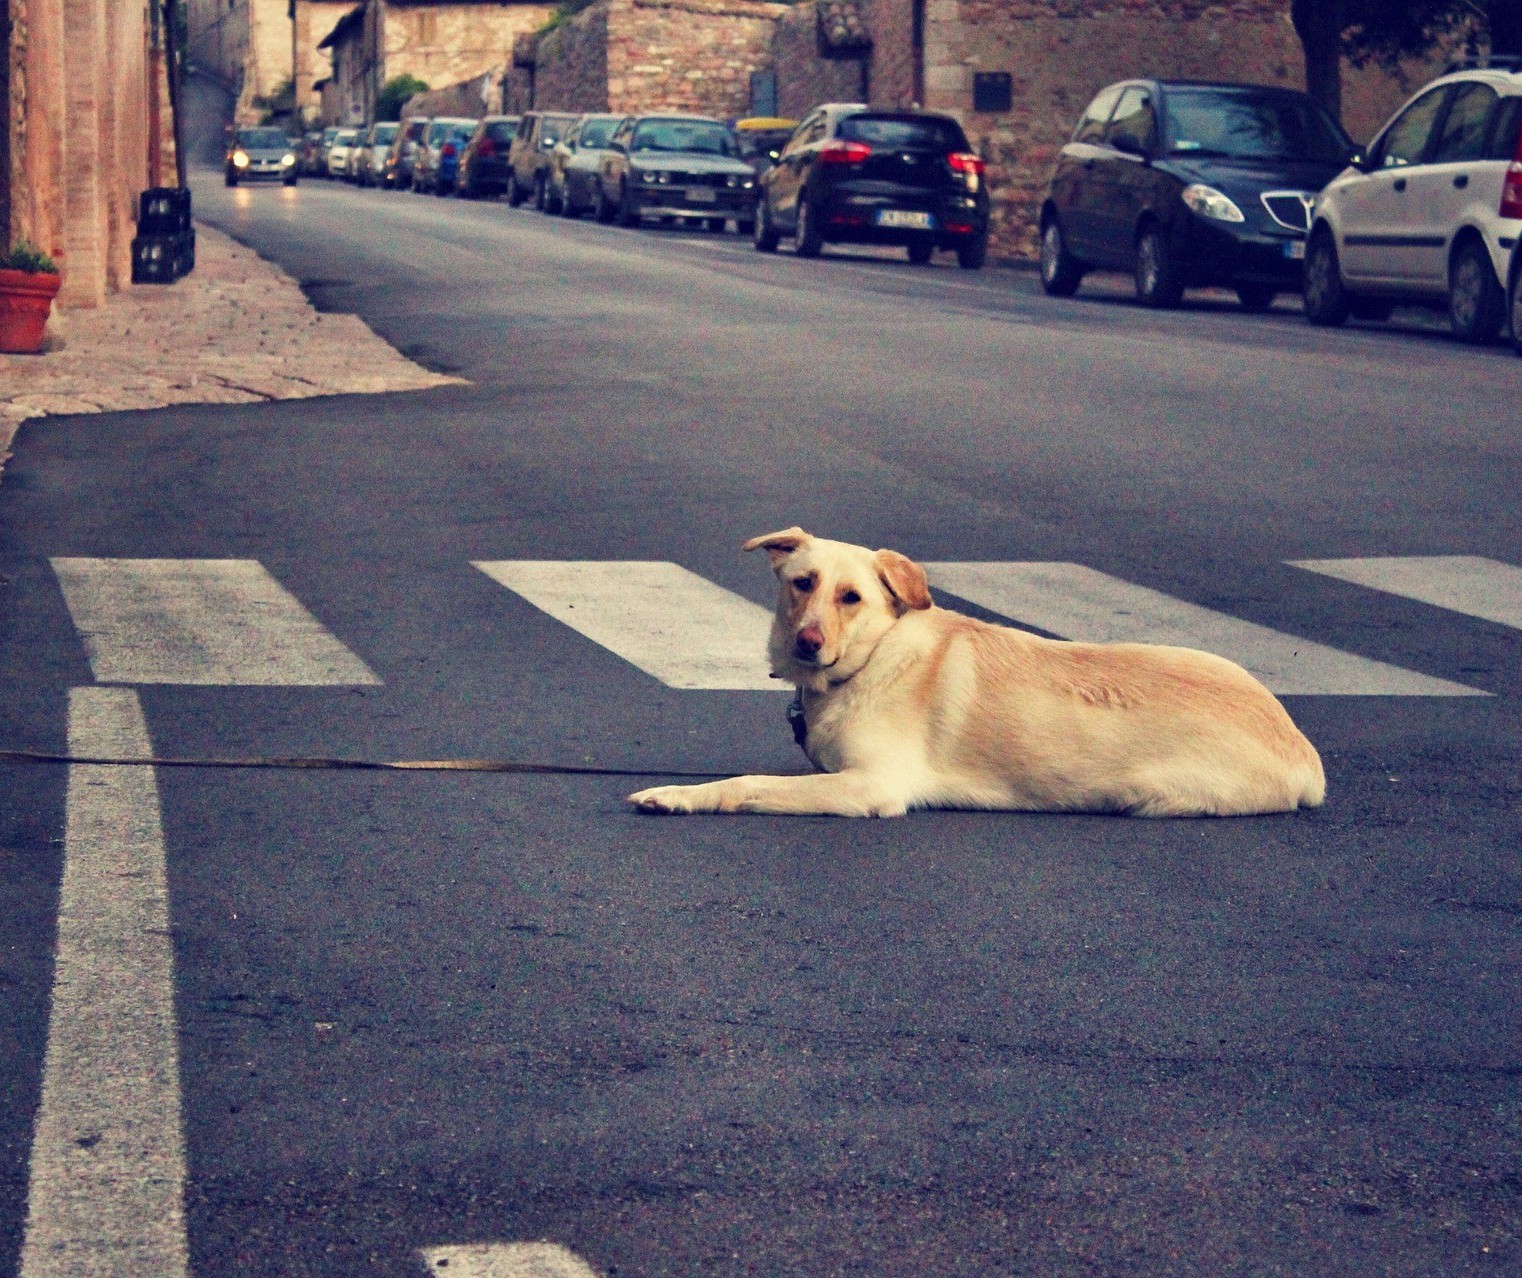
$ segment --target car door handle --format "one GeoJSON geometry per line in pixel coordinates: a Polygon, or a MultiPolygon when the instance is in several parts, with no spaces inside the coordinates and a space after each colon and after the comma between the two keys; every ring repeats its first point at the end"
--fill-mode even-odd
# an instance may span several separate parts
{"type": "Polygon", "coordinates": [[[1407,181],[1404,177],[1393,181],[1393,190],[1396,192],[1405,192],[1407,185],[1407,181]]]}
{"type": "Polygon", "coordinates": [[[1454,176],[1453,183],[1454,187],[1458,189],[1463,189],[1467,187],[1469,183],[1469,176],[1465,174],[1454,176]]]}

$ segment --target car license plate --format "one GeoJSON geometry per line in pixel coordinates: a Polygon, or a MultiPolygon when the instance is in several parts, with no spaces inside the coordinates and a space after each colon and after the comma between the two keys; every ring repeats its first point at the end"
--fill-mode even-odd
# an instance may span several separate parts
{"type": "Polygon", "coordinates": [[[1284,255],[1288,258],[1294,260],[1304,260],[1307,243],[1303,240],[1295,240],[1284,245],[1284,255]]]}
{"type": "Polygon", "coordinates": [[[716,202],[717,195],[715,190],[710,187],[688,187],[686,194],[687,202],[694,204],[712,204],[716,202]]]}
{"type": "Polygon", "coordinates": [[[876,215],[876,226],[883,227],[927,230],[935,228],[933,216],[927,212],[896,210],[879,210],[876,215]]]}

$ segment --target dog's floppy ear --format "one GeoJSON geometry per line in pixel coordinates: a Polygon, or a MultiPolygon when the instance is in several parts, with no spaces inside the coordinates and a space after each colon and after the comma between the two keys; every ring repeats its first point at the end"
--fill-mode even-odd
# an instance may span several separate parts
{"type": "Polygon", "coordinates": [[[742,549],[748,552],[759,548],[767,551],[773,568],[782,560],[793,553],[801,545],[813,539],[811,535],[799,527],[795,526],[788,529],[751,538],[743,544],[742,549]]]}
{"type": "Polygon", "coordinates": [[[900,553],[889,549],[881,549],[875,552],[874,558],[879,577],[892,596],[907,608],[918,610],[928,609],[933,605],[924,568],[900,553]]]}

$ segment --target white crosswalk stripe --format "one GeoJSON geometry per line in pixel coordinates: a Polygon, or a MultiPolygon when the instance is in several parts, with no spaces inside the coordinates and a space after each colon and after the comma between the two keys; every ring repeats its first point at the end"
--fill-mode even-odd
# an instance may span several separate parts
{"type": "Polygon", "coordinates": [[[1198,648],[1229,658],[1258,676],[1274,692],[1287,695],[1481,696],[1484,692],[1320,644],[1197,605],[1074,563],[968,562],[926,564],[933,585],[1010,619],[1068,639],[1095,642],[1150,642],[1198,648]]]}
{"type": "Polygon", "coordinates": [[[737,690],[778,689],[781,685],[770,678],[765,651],[771,613],[760,606],[671,562],[567,561],[479,561],[474,566],[553,617],[671,687],[680,689],[737,690]]]}
{"type": "Polygon", "coordinates": [[[1517,629],[1522,629],[1522,568],[1481,556],[1421,556],[1413,557],[1378,557],[1347,559],[1320,559],[1289,561],[1292,566],[1517,629]]]}
{"type": "Polygon", "coordinates": [[[381,681],[256,561],[223,559],[124,559],[59,557],[51,561],[75,625],[82,635],[96,681],[117,684],[268,685],[375,685],[381,681]]]}
{"type": "Polygon", "coordinates": [[[429,1271],[436,1273],[446,1269],[451,1278],[597,1278],[595,1271],[575,1253],[560,1244],[546,1242],[492,1243],[422,1248],[421,1256],[429,1271]]]}

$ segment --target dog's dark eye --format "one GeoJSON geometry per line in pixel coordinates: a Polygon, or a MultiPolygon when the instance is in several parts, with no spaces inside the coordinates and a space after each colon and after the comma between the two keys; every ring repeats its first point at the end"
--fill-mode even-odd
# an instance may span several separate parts
{"type": "Polygon", "coordinates": [[[859,593],[853,590],[845,590],[840,597],[840,601],[845,604],[853,604],[860,603],[862,599],[859,593]]]}
{"type": "Polygon", "coordinates": [[[806,576],[802,576],[793,579],[791,585],[801,593],[809,593],[813,588],[813,578],[806,576]]]}

